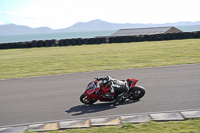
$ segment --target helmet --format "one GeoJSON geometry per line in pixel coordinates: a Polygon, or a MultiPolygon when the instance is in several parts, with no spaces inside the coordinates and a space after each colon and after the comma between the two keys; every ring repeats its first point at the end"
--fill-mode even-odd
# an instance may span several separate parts
{"type": "Polygon", "coordinates": [[[110,85],[110,81],[108,76],[104,78],[103,77],[102,82],[103,86],[106,88],[110,85]]]}

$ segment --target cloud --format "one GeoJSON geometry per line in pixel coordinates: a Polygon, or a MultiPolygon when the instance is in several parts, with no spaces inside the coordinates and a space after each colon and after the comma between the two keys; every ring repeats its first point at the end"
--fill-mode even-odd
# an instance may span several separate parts
{"type": "Polygon", "coordinates": [[[34,26],[37,27],[41,27],[37,24],[41,24],[37,22],[34,21],[37,20],[33,17],[25,13],[23,14],[24,13],[12,12],[5,12],[1,14],[0,23],[1,24],[13,23],[19,25],[24,25],[32,27],[34,27],[32,26],[35,22],[35,25],[34,26]]]}
{"type": "Polygon", "coordinates": [[[18,16],[18,13],[14,12],[5,12],[4,14],[12,16],[18,16]]]}
{"type": "Polygon", "coordinates": [[[0,25],[6,24],[4,22],[0,22],[0,25]]]}

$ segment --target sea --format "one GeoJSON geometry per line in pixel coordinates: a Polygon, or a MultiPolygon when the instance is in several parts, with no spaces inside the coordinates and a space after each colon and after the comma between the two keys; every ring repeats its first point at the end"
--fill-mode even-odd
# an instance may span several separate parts
{"type": "MultiPolygon", "coordinates": [[[[67,32],[55,33],[51,33],[33,34],[28,34],[10,35],[0,35],[0,43],[20,42],[30,41],[35,40],[50,40],[54,39],[58,40],[63,39],[80,38],[91,38],[99,36],[109,36],[117,31],[118,30],[106,30],[104,31],[91,31],[73,32],[67,32]]],[[[192,25],[188,26],[174,26],[184,32],[187,32],[200,31],[200,25],[192,25]]]]}

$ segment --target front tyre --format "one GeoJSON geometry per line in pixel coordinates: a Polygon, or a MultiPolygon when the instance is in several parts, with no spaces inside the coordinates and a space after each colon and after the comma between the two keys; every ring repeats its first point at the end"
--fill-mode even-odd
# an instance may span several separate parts
{"type": "Polygon", "coordinates": [[[80,101],[85,104],[92,104],[96,102],[97,100],[98,99],[94,99],[88,100],[88,99],[86,95],[82,94],[80,97],[80,101]]]}
{"type": "Polygon", "coordinates": [[[140,86],[135,86],[131,88],[130,89],[129,93],[130,95],[129,99],[132,100],[137,100],[141,98],[145,95],[145,91],[146,92],[144,87],[140,86]]]}

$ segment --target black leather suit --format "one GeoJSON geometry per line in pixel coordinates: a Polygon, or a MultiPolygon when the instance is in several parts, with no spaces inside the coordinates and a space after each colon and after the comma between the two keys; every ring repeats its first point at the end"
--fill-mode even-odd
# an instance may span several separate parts
{"type": "Polygon", "coordinates": [[[111,98],[109,97],[114,95],[115,99],[114,97],[114,102],[119,102],[123,99],[121,98],[126,95],[129,89],[127,81],[115,79],[116,78],[110,78],[112,77],[108,76],[100,79],[105,80],[107,80],[108,85],[110,85],[111,93],[112,94],[108,93],[110,94],[105,94],[105,97],[111,98]]]}

